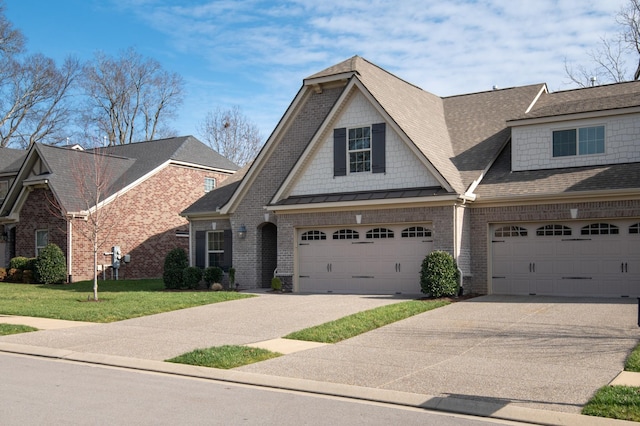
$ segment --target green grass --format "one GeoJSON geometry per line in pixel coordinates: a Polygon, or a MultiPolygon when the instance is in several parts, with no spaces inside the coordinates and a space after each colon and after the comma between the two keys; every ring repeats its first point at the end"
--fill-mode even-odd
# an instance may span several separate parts
{"type": "Polygon", "coordinates": [[[627,358],[625,364],[625,371],[640,372],[640,345],[638,345],[631,353],[627,358]]]}
{"type": "Polygon", "coordinates": [[[449,304],[446,300],[413,300],[384,306],[361,312],[333,321],[323,324],[298,331],[285,336],[283,338],[324,343],[335,343],[392,323],[409,317],[424,312],[449,304]]]}
{"type": "Polygon", "coordinates": [[[224,345],[226,346],[215,347],[204,349],[198,349],[171,359],[166,360],[169,362],[224,369],[229,369],[281,356],[282,354],[269,351],[264,349],[242,346],[224,345]]]}
{"type": "Polygon", "coordinates": [[[24,325],[19,325],[0,323],[0,336],[15,334],[36,331],[39,329],[24,325]]]}
{"type": "Polygon", "coordinates": [[[5,314],[103,323],[111,322],[208,304],[243,298],[253,296],[232,292],[188,291],[165,291],[162,279],[140,280],[99,281],[98,290],[99,302],[87,301],[93,297],[93,281],[84,281],[66,285],[37,285],[0,283],[0,313],[5,314]]]}
{"type": "Polygon", "coordinates": [[[583,409],[581,414],[623,420],[640,421],[640,388],[624,386],[605,386],[598,390],[596,393],[583,409]]]}

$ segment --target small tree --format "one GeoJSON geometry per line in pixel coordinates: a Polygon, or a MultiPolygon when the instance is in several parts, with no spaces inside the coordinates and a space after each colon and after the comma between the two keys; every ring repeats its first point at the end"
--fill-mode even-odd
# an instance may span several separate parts
{"type": "Polygon", "coordinates": [[[425,257],[423,261],[420,275],[421,291],[434,297],[449,296],[453,296],[457,294],[460,276],[456,263],[451,254],[444,251],[434,251],[425,257]]]}
{"type": "Polygon", "coordinates": [[[62,251],[56,244],[49,244],[41,250],[35,262],[35,277],[37,281],[47,285],[61,283],[66,280],[66,260],[62,251]]]}
{"type": "Polygon", "coordinates": [[[175,248],[169,252],[165,258],[164,266],[163,279],[166,289],[181,289],[184,285],[183,271],[189,266],[186,251],[181,248],[175,248]]]}

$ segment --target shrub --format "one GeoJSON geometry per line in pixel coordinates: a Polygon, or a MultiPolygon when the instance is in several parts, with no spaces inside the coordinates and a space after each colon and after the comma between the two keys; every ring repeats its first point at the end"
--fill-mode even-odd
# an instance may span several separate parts
{"type": "Polygon", "coordinates": [[[230,268],[229,269],[228,275],[229,283],[229,287],[232,291],[235,287],[235,277],[236,269],[232,267],[230,268]]]}
{"type": "Polygon", "coordinates": [[[29,269],[26,267],[29,259],[25,257],[19,256],[11,259],[10,260],[9,268],[12,269],[18,269],[20,270],[29,269]]]}
{"type": "Polygon", "coordinates": [[[188,258],[185,250],[181,248],[175,248],[169,252],[165,258],[163,276],[165,288],[170,289],[180,289],[184,287],[183,274],[183,270],[188,267],[188,258]]]}
{"type": "Polygon", "coordinates": [[[7,278],[8,273],[6,268],[0,268],[0,281],[5,281],[7,278]]]}
{"type": "Polygon", "coordinates": [[[36,280],[44,284],[55,284],[65,282],[67,275],[66,260],[62,251],[56,244],[48,244],[45,248],[41,250],[39,255],[34,262],[34,271],[36,280]]]}
{"type": "Polygon", "coordinates": [[[282,282],[280,278],[278,277],[274,277],[271,281],[271,286],[272,290],[277,291],[281,291],[282,289],[282,282]]]}
{"type": "Polygon", "coordinates": [[[455,261],[449,253],[442,251],[433,251],[423,259],[420,277],[421,291],[434,297],[449,296],[453,296],[457,294],[460,275],[455,261]]]}
{"type": "Polygon", "coordinates": [[[221,280],[223,276],[223,271],[221,268],[217,267],[209,267],[204,270],[204,272],[203,277],[208,286],[209,286],[214,283],[219,283],[221,280]]]}
{"type": "Polygon", "coordinates": [[[211,286],[211,290],[215,291],[219,291],[223,290],[223,288],[222,284],[218,283],[213,283],[211,286]]]}
{"type": "MultiPolygon", "coordinates": [[[[25,265],[23,269],[25,270],[36,271],[36,266],[38,258],[27,258],[26,264],[25,265]]],[[[63,258],[64,260],[64,256],[63,254],[63,258]]]]}
{"type": "Polygon", "coordinates": [[[30,284],[35,282],[34,273],[32,270],[23,270],[22,273],[22,278],[21,282],[26,284],[30,284]]]}
{"type": "Polygon", "coordinates": [[[183,282],[185,287],[191,289],[198,289],[200,282],[202,279],[203,273],[201,269],[197,267],[188,267],[183,270],[183,282]]]}
{"type": "Polygon", "coordinates": [[[22,282],[22,278],[23,272],[21,269],[11,268],[8,270],[7,281],[8,281],[17,283],[22,282]]]}

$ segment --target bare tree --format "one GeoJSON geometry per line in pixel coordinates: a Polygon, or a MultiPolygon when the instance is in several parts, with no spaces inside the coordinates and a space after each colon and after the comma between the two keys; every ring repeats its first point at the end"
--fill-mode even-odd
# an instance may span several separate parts
{"type": "Polygon", "coordinates": [[[93,62],[87,63],[83,68],[82,87],[89,100],[84,122],[90,124],[84,127],[89,133],[107,135],[109,146],[129,143],[139,139],[149,140],[166,135],[161,133],[168,133],[166,122],[174,116],[183,99],[183,80],[178,74],[165,71],[157,61],[144,57],[131,48],[116,58],[108,56],[103,53],[97,53],[93,62]]]}
{"type": "Polygon", "coordinates": [[[24,38],[21,32],[15,29],[4,15],[4,7],[0,2],[0,147],[19,146],[25,149],[35,142],[47,142],[53,144],[65,139],[61,132],[70,119],[69,95],[71,88],[80,70],[77,60],[67,59],[60,69],[53,60],[40,54],[24,56],[24,38]]]}
{"type": "Polygon", "coordinates": [[[620,28],[620,33],[613,38],[601,37],[601,46],[586,53],[592,64],[589,68],[582,65],[574,66],[565,60],[565,72],[571,81],[580,87],[587,87],[597,82],[608,83],[640,79],[640,0],[628,0],[627,4],[623,6],[616,16],[616,21],[620,28]],[[637,64],[634,74],[629,73],[626,64],[626,59],[635,55],[637,64]]]}
{"type": "Polygon", "coordinates": [[[117,198],[117,193],[112,186],[114,182],[114,164],[115,158],[101,152],[99,147],[89,152],[70,150],[69,154],[73,165],[71,170],[74,184],[73,197],[76,201],[74,207],[62,205],[57,199],[49,199],[51,213],[67,221],[73,221],[72,231],[75,236],[80,236],[91,244],[93,258],[93,300],[98,301],[98,254],[108,247],[112,232],[119,225],[116,220],[117,198]]]}
{"type": "Polygon", "coordinates": [[[256,125],[250,122],[238,106],[235,106],[225,111],[218,107],[215,111],[209,112],[199,128],[202,138],[209,144],[211,148],[238,165],[243,166],[256,157],[262,146],[263,142],[259,131],[256,125]]]}

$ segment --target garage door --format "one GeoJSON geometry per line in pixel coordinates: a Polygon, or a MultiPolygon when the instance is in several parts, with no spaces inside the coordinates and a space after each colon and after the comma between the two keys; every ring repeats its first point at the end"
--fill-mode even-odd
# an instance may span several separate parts
{"type": "Polygon", "coordinates": [[[640,297],[640,221],[611,221],[508,224],[493,225],[490,229],[492,252],[492,274],[491,293],[496,294],[581,296],[604,297],[640,297]]]}
{"type": "Polygon", "coordinates": [[[305,229],[298,230],[298,286],[300,292],[325,292],[375,294],[420,294],[420,280],[419,275],[422,261],[433,248],[432,231],[428,226],[418,224],[402,225],[305,229]]]}

